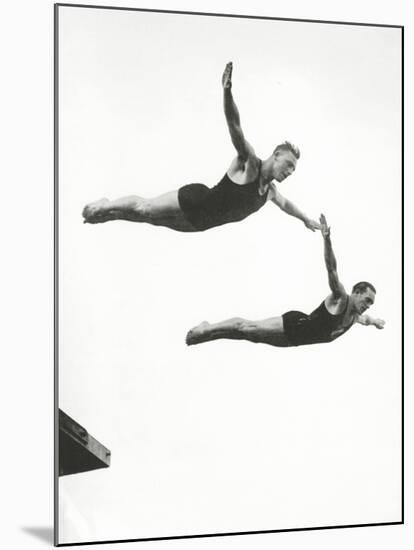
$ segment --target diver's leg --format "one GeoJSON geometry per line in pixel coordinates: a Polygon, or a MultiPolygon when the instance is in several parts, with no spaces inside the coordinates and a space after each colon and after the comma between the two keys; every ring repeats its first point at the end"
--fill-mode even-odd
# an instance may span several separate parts
{"type": "Polygon", "coordinates": [[[147,223],[164,226],[181,231],[194,231],[194,227],[186,220],[180,206],[178,199],[178,191],[172,191],[151,199],[147,199],[134,195],[125,197],[111,201],[105,199],[86,205],[82,213],[85,223],[102,223],[107,221],[119,219],[129,221],[147,223]]]}
{"type": "Polygon", "coordinates": [[[235,317],[222,322],[212,324],[204,322],[189,331],[186,338],[186,344],[191,345],[218,339],[238,339],[245,340],[257,343],[265,343],[283,348],[289,344],[284,333],[283,322],[282,317],[275,317],[259,321],[252,321],[238,317],[235,317]]]}

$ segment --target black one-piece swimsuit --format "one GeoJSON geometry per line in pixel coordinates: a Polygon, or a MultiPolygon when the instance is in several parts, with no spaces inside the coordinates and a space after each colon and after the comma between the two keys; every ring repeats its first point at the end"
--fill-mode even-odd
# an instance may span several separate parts
{"type": "Polygon", "coordinates": [[[226,173],[218,184],[212,188],[200,183],[194,183],[181,187],[178,192],[178,198],[180,206],[186,218],[196,230],[201,231],[217,226],[242,220],[260,209],[266,203],[269,187],[263,195],[259,195],[259,187],[261,172],[261,161],[257,178],[252,182],[242,185],[234,183],[226,173]]]}
{"type": "Polygon", "coordinates": [[[342,325],[348,306],[349,300],[348,296],[346,305],[342,313],[335,315],[331,314],[327,309],[324,301],[309,315],[299,311],[290,311],[282,315],[285,333],[291,345],[296,346],[330,342],[342,335],[353,325],[353,321],[346,326],[342,325]]]}

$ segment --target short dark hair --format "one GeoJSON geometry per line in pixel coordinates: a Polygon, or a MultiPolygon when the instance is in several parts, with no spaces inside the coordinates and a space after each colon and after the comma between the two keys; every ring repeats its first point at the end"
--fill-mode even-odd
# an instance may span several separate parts
{"type": "Polygon", "coordinates": [[[298,159],[300,158],[300,152],[299,148],[295,145],[288,141],[286,141],[281,144],[280,144],[275,148],[274,153],[278,152],[279,151],[288,151],[292,152],[294,156],[298,159]]]}
{"type": "Polygon", "coordinates": [[[352,293],[362,293],[366,291],[367,289],[371,289],[374,293],[376,293],[376,289],[375,288],[371,283],[364,281],[360,282],[359,282],[353,286],[352,291],[352,293]]]}

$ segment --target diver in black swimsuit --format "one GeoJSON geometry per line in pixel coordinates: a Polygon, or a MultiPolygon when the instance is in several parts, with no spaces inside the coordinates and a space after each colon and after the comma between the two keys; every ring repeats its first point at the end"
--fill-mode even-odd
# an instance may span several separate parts
{"type": "Polygon", "coordinates": [[[288,142],[278,145],[268,159],[262,161],[257,157],[254,150],[244,137],[240,124],[240,116],[232,95],[232,63],[228,63],[222,77],[224,104],[224,110],[231,138],[237,152],[237,156],[220,182],[211,188],[199,183],[190,184],[152,199],[146,199],[134,195],[111,201],[105,199],[86,205],[83,211],[84,222],[94,224],[119,219],[158,225],[185,232],[203,231],[210,228],[242,220],[258,210],[270,200],[287,213],[299,219],[312,231],[320,228],[318,223],[309,218],[290,201],[284,198],[276,188],[274,181],[281,182],[294,172],[300,154],[299,149],[288,142]]]}
{"type": "Polygon", "coordinates": [[[375,302],[376,291],[372,284],[365,282],[358,283],[352,288],[352,292],[349,296],[338,278],[336,261],[333,251],[330,238],[330,229],[327,225],[325,217],[320,215],[321,231],[324,241],[324,254],[331,293],[310,315],[297,311],[291,311],[281,316],[258,321],[251,321],[240,318],[233,318],[216,324],[202,323],[188,332],[186,340],[188,346],[217,339],[233,339],[246,340],[256,343],[264,343],[279,347],[297,346],[330,342],[342,335],[355,323],[359,323],[363,325],[372,325],[379,329],[384,328],[385,321],[373,318],[363,313],[375,302]]]}

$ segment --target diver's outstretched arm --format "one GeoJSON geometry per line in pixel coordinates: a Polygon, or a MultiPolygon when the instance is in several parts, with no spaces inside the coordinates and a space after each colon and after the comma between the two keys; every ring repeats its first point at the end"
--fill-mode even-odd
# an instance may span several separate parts
{"type": "Polygon", "coordinates": [[[375,318],[373,318],[368,315],[361,315],[357,317],[357,322],[365,326],[374,326],[378,329],[383,329],[385,325],[385,321],[381,319],[375,318]]]}
{"type": "Polygon", "coordinates": [[[339,281],[337,270],[337,262],[334,254],[330,237],[330,227],[328,227],[325,216],[321,213],[320,219],[321,231],[324,241],[324,255],[325,263],[328,274],[329,285],[334,299],[336,300],[346,296],[346,291],[343,284],[339,281]]]}
{"type": "Polygon", "coordinates": [[[230,61],[226,66],[222,78],[224,107],[224,111],[232,142],[238,154],[239,159],[244,162],[246,162],[250,156],[255,156],[255,152],[252,146],[247,142],[241,129],[240,116],[238,109],[234,101],[231,88],[232,88],[232,72],[233,66],[230,61]]]}
{"type": "Polygon", "coordinates": [[[304,213],[291,201],[282,196],[273,184],[272,187],[272,196],[271,201],[275,204],[282,210],[288,214],[300,220],[304,223],[306,227],[312,231],[319,230],[320,228],[320,224],[314,220],[310,218],[304,213]]]}

